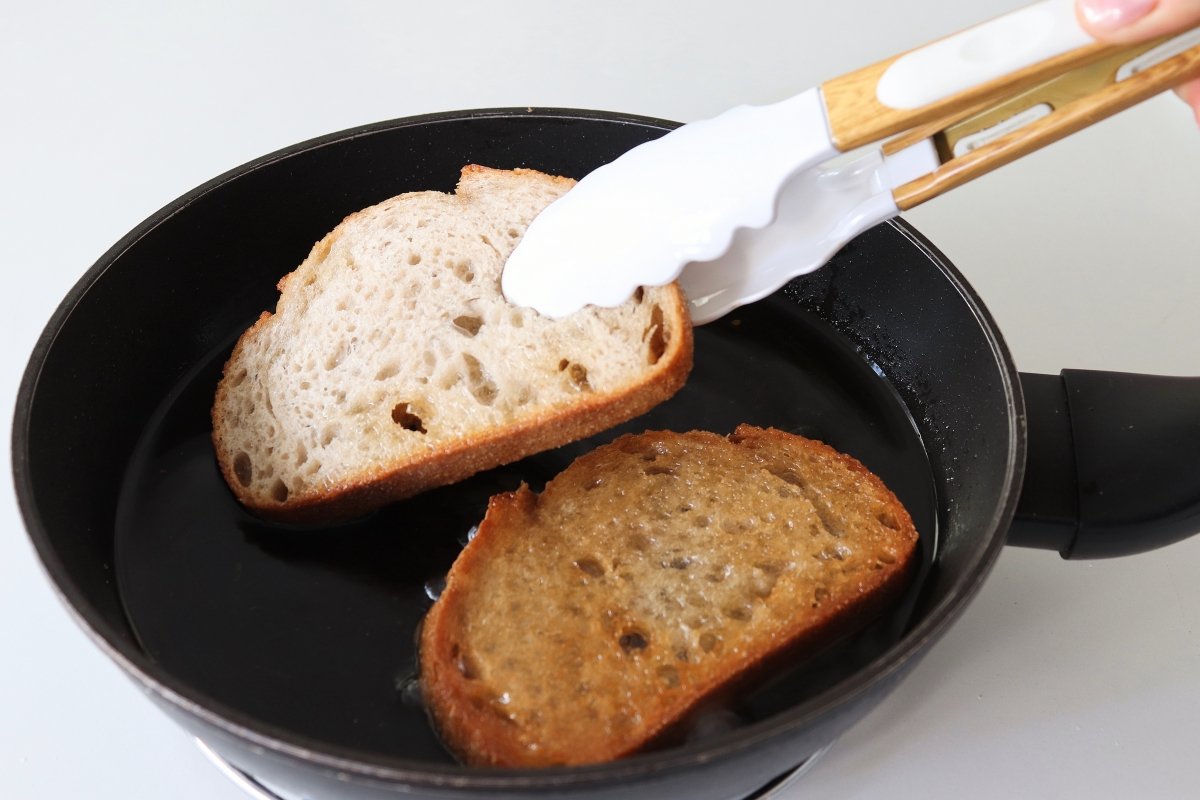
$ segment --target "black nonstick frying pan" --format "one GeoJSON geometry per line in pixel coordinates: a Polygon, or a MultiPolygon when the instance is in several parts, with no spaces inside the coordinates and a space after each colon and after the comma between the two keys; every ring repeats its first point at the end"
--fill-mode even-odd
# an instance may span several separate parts
{"type": "Polygon", "coordinates": [[[1053,548],[1070,557],[1117,555],[1166,544],[1200,529],[1200,382],[1080,371],[1054,376],[1019,375],[987,311],[953,266],[903,221],[879,226],[853,241],[827,267],[697,332],[695,371],[679,396],[618,430],[436,490],[337,529],[300,532],[263,525],[239,508],[220,481],[208,441],[208,412],[216,379],[236,336],[276,299],[275,282],[346,214],[403,191],[453,188],[462,164],[534,168],[577,177],[674,125],[646,118],[560,110],[491,110],[411,118],[359,128],[297,145],[220,176],[155,214],[104,255],[64,300],[35,348],[20,391],[13,432],[15,484],[29,533],[56,587],[94,640],[171,716],[238,768],[278,787],[316,798],[539,796],[731,798],[746,796],[800,765],[872,709],[911,669],[970,602],[1005,542],[1053,548]],[[731,430],[739,421],[781,427],[825,440],[876,470],[908,506],[922,535],[921,573],[904,600],[872,626],[699,720],[685,743],[610,764],[538,771],[476,770],[457,765],[437,743],[414,688],[414,632],[442,577],[493,492],[545,481],[581,452],[622,432],[647,428],[731,430]]]}

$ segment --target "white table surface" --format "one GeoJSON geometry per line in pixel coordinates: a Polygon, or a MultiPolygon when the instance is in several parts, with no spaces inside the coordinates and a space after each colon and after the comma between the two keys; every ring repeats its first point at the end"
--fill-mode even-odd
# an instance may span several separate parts
{"type": "MultiPolygon", "coordinates": [[[[17,3],[0,3],[0,224],[4,242],[0,390],[8,414],[31,346],[61,297],[103,251],[148,214],[213,175],[289,143],[368,122],[427,112],[476,107],[543,105],[618,110],[686,121],[706,117],[738,103],[778,100],[840,73],[1016,6],[1012,0],[802,3],[523,0],[435,2],[104,2],[17,3]]],[[[1097,563],[1062,562],[1054,553],[1009,549],[962,620],[888,700],[835,746],[789,796],[827,798],[1200,797],[1200,541],[1199,537],[1157,553],[1097,563]]],[[[1054,372],[1066,366],[1200,376],[1200,269],[1196,240],[1200,193],[1200,136],[1182,103],[1164,96],[915,211],[909,218],[953,259],[989,304],[1023,370],[1054,372]]],[[[9,484],[0,501],[0,798],[236,798],[244,796],[82,635],[53,595],[26,539],[9,484]]]]}

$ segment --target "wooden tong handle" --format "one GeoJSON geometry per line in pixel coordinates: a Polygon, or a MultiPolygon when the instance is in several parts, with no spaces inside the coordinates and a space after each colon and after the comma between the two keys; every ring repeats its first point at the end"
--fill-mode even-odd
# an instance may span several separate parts
{"type": "Polygon", "coordinates": [[[1073,0],[1044,0],[909,52],[824,83],[821,89],[831,139],[841,153],[897,135],[882,147],[888,156],[929,138],[934,143],[938,167],[892,191],[897,205],[903,211],[1200,74],[1200,29],[1146,43],[1119,46],[1098,44],[1080,27],[1075,17],[1073,0]]]}
{"type": "MultiPolygon", "coordinates": [[[[892,194],[899,209],[906,210],[1191,79],[1200,77],[1200,45],[1193,46],[1155,65],[1125,76],[1121,69],[1133,59],[1169,39],[1118,50],[1102,61],[1044,83],[1000,104],[973,110],[966,118],[951,122],[932,135],[942,165],[932,172],[895,188],[892,194]],[[1007,133],[986,138],[978,147],[958,147],[969,136],[1035,110],[1039,116],[1007,133]]],[[[904,146],[907,136],[884,145],[884,152],[893,152],[904,146]]],[[[928,130],[913,133],[931,134],[928,130]]]]}
{"type": "Polygon", "coordinates": [[[1111,55],[1118,48],[1097,43],[1081,29],[1075,18],[1072,0],[1044,0],[924,46],[828,81],[821,86],[830,131],[836,148],[844,152],[1011,95],[1038,84],[1054,76],[1111,55]]]}

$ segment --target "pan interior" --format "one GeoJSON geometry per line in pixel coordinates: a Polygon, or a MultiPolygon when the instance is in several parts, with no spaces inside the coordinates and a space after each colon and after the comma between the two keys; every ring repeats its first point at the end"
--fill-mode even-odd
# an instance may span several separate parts
{"type": "Polygon", "coordinates": [[[904,633],[937,544],[938,502],[929,457],[908,409],[881,369],[811,309],[791,297],[795,292],[777,295],[696,331],[696,364],[681,393],[647,415],[597,437],[515,463],[386,508],[368,519],[325,530],[288,530],[258,522],[235,503],[217,471],[209,438],[212,394],[233,339],[218,343],[180,379],[146,423],[122,481],[115,531],[115,570],[121,602],[138,643],[152,661],[216,706],[293,735],[305,743],[375,759],[452,763],[430,727],[415,684],[415,634],[441,579],[485,510],[488,496],[526,482],[536,489],[583,452],[624,432],[657,428],[730,432],[739,422],[773,426],[819,439],[860,459],[884,479],[910,511],[922,536],[922,570],[905,599],[875,624],[697,722],[693,737],[706,737],[766,718],[824,690],[886,650],[904,633]]]}

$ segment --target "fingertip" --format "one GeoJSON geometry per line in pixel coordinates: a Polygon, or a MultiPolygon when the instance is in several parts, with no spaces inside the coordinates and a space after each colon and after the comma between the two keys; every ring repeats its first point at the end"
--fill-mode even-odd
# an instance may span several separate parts
{"type": "Polygon", "coordinates": [[[1180,95],[1189,106],[1191,106],[1197,126],[1200,127],[1200,79],[1196,79],[1181,87],[1177,90],[1180,95]]]}
{"type": "Polygon", "coordinates": [[[1159,36],[1186,31],[1200,23],[1200,0],[1075,0],[1076,17],[1082,28],[1100,41],[1123,44],[1146,40],[1159,36]]]}
{"type": "Polygon", "coordinates": [[[1113,41],[1124,40],[1137,35],[1133,29],[1135,24],[1149,15],[1158,5],[1158,0],[1075,0],[1076,16],[1082,27],[1096,38],[1113,41]]]}

